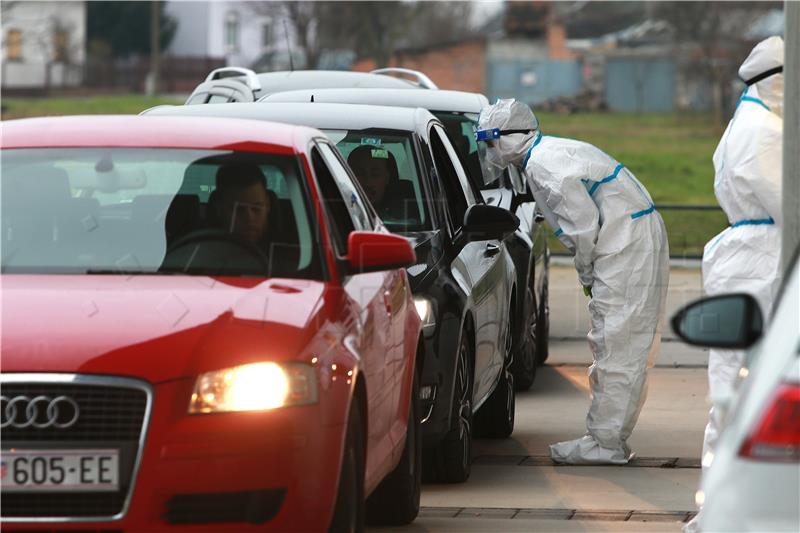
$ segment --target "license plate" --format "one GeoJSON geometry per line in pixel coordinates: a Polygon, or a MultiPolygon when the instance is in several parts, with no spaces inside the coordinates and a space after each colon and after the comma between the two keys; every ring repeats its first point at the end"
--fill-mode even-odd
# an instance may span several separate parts
{"type": "Polygon", "coordinates": [[[0,485],[3,492],[105,492],[119,490],[119,449],[26,450],[10,449],[0,452],[0,485]]]}

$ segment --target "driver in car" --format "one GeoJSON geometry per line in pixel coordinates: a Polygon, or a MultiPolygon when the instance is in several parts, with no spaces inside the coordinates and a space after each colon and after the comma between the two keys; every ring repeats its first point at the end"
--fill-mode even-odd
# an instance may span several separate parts
{"type": "Polygon", "coordinates": [[[272,207],[272,195],[266,185],[266,179],[257,165],[245,163],[232,163],[221,166],[216,172],[216,219],[220,227],[235,236],[245,241],[262,246],[267,244],[269,229],[269,218],[272,207]]]}

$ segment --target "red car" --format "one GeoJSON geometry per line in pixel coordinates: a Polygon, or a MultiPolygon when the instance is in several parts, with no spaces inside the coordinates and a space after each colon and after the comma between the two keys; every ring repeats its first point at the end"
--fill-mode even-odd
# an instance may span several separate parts
{"type": "Polygon", "coordinates": [[[48,118],[3,122],[2,133],[2,508],[3,526],[17,529],[147,531],[359,531],[366,519],[389,524],[409,523],[418,513],[420,479],[418,389],[420,323],[404,269],[416,260],[409,241],[386,232],[336,148],[316,129],[242,120],[145,116],[48,118]]]}

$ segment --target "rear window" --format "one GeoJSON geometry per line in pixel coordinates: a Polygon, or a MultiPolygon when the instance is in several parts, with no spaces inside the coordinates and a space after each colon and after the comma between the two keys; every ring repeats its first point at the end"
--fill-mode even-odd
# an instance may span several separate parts
{"type": "Polygon", "coordinates": [[[203,150],[90,148],[86,149],[23,149],[2,151],[2,270],[7,273],[56,273],[224,275],[320,279],[321,273],[319,254],[301,167],[294,156],[203,150]]]}

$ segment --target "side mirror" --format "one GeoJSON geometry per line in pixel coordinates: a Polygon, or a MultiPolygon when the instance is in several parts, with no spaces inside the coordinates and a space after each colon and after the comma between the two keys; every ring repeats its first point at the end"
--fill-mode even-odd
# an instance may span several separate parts
{"type": "Polygon", "coordinates": [[[465,214],[463,224],[464,231],[470,240],[504,239],[508,235],[516,230],[519,226],[520,221],[516,216],[507,210],[499,207],[482,204],[476,204],[467,209],[465,214]]]}
{"type": "Polygon", "coordinates": [[[348,235],[348,252],[347,261],[353,273],[364,273],[408,267],[416,263],[416,254],[410,242],[405,238],[398,235],[377,232],[361,231],[354,231],[348,235]]]}
{"type": "Polygon", "coordinates": [[[702,299],[689,304],[677,312],[672,319],[672,327],[677,336],[689,344],[711,348],[742,349],[749,348],[758,341],[762,334],[763,324],[763,316],[757,302],[752,296],[745,294],[727,294],[702,299]]]}

